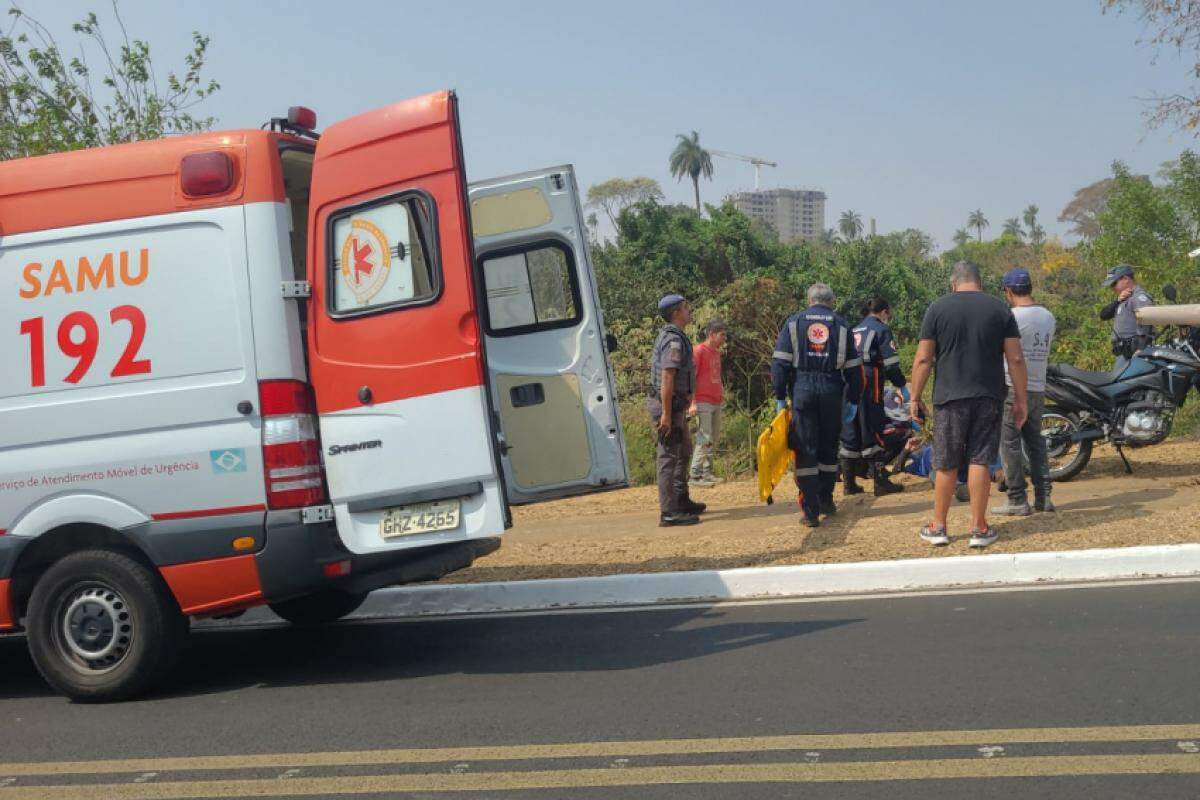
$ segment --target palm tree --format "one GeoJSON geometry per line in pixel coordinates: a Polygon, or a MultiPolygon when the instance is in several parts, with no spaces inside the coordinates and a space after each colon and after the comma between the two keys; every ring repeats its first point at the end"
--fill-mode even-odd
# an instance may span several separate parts
{"type": "Polygon", "coordinates": [[[691,135],[677,134],[678,143],[670,155],[669,164],[672,176],[681,181],[686,174],[692,180],[694,187],[696,211],[701,213],[699,182],[701,176],[711,180],[714,171],[710,153],[700,145],[698,131],[692,131],[691,135]]]}
{"type": "Polygon", "coordinates": [[[969,233],[964,229],[957,229],[953,237],[956,246],[961,247],[969,241],[969,233]]]}
{"type": "Polygon", "coordinates": [[[982,232],[985,227],[990,227],[990,223],[986,218],[981,209],[977,209],[969,215],[967,227],[977,229],[978,240],[982,242],[982,232]]]}
{"type": "Polygon", "coordinates": [[[860,235],[864,227],[860,213],[851,210],[847,210],[841,214],[839,222],[839,229],[842,235],[847,241],[855,239],[860,235]]]}
{"type": "Polygon", "coordinates": [[[1021,226],[1021,220],[1015,217],[1006,220],[1003,227],[1003,233],[1014,237],[1019,241],[1023,241],[1024,237],[1024,231],[1021,226]]]}
{"type": "Polygon", "coordinates": [[[1037,216],[1040,210],[1036,204],[1030,204],[1023,212],[1023,219],[1029,231],[1030,240],[1035,246],[1041,244],[1045,236],[1044,228],[1037,223],[1037,216]]]}

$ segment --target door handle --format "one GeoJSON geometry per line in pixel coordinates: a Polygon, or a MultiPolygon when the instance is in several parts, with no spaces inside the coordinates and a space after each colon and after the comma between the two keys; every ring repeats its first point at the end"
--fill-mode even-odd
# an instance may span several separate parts
{"type": "Polygon", "coordinates": [[[545,391],[542,383],[529,383],[511,387],[510,392],[510,401],[514,408],[528,407],[545,403],[545,391]]]}

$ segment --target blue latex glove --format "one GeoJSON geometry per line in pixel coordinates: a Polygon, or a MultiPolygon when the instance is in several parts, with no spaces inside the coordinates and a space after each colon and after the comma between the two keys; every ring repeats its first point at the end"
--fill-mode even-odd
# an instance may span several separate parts
{"type": "Polygon", "coordinates": [[[843,418],[843,423],[848,423],[854,419],[857,413],[858,405],[854,403],[845,403],[845,412],[843,418]]]}
{"type": "Polygon", "coordinates": [[[775,402],[775,409],[777,414],[785,408],[786,404],[785,400],[781,400],[777,399],[775,402]]]}
{"type": "Polygon", "coordinates": [[[907,385],[899,388],[899,390],[904,403],[907,404],[911,402],[911,396],[907,385]]]}

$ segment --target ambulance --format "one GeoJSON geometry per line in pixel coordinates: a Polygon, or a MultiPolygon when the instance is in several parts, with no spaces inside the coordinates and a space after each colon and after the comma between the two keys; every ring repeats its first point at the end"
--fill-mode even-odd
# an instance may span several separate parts
{"type": "Polygon", "coordinates": [[[80,701],[134,697],[168,674],[193,618],[228,616],[264,603],[295,625],[328,623],[353,611],[374,588],[440,578],[495,550],[511,519],[509,506],[625,486],[629,475],[608,352],[616,342],[605,330],[589,257],[575,177],[569,165],[466,185],[456,95],[441,91],[339,122],[317,135],[315,114],[299,106],[259,129],[182,136],[0,163],[0,630],[24,630],[33,661],[53,688],[80,701]]]}

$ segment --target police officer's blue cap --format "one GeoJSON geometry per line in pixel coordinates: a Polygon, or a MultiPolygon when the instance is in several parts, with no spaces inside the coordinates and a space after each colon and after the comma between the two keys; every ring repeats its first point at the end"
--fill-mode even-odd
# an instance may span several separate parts
{"type": "Polygon", "coordinates": [[[1032,279],[1030,274],[1026,269],[1020,268],[1014,268],[1005,273],[1002,279],[1002,287],[1014,289],[1032,288],[1032,279]]]}
{"type": "Polygon", "coordinates": [[[677,294],[669,294],[660,299],[658,305],[659,311],[665,311],[681,303],[685,302],[685,298],[681,295],[677,294]]]}
{"type": "Polygon", "coordinates": [[[1106,287],[1112,287],[1121,277],[1134,277],[1134,268],[1127,264],[1119,264],[1111,269],[1105,277],[1103,285],[1106,287]]]}

